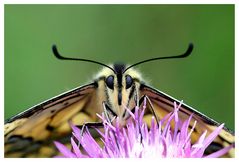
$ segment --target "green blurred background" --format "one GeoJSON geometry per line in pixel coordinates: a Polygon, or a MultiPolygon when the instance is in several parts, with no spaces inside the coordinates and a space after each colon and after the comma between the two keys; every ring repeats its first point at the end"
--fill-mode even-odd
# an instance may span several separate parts
{"type": "Polygon", "coordinates": [[[152,86],[190,105],[198,110],[220,122],[225,122],[229,128],[234,129],[234,5],[5,5],[5,112],[5,119],[10,117],[36,104],[61,93],[81,85],[91,82],[92,77],[103,67],[85,62],[58,61],[53,55],[51,49],[52,44],[57,44],[59,51],[66,56],[91,59],[106,63],[121,61],[131,64],[146,59],[154,57],[176,55],[185,51],[189,42],[194,42],[195,48],[192,55],[185,59],[169,60],[147,63],[137,67],[152,86]]]}

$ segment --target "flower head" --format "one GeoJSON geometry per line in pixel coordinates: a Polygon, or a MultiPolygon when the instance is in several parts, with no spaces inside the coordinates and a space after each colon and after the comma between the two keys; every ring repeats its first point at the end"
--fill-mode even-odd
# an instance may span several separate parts
{"type": "Polygon", "coordinates": [[[177,105],[175,101],[174,106],[174,111],[170,113],[158,122],[152,117],[150,129],[143,120],[145,105],[142,110],[138,107],[135,108],[135,113],[130,112],[127,108],[127,110],[131,116],[125,127],[120,126],[119,119],[115,118],[114,124],[108,122],[103,113],[97,116],[102,119],[104,127],[104,133],[97,129],[101,137],[103,143],[103,147],[100,146],[92,136],[87,128],[85,132],[81,136],[81,130],[72,125],[73,133],[73,138],[71,138],[72,151],[62,144],[58,142],[54,142],[57,148],[62,153],[62,157],[71,157],[84,158],[88,157],[93,158],[114,158],[133,157],[140,158],[151,157],[160,158],[175,157],[179,158],[190,157],[220,157],[229,151],[233,147],[230,146],[209,155],[205,156],[204,155],[205,150],[213,140],[217,137],[224,125],[222,124],[208,136],[206,138],[207,131],[204,132],[199,138],[195,144],[191,144],[191,135],[196,124],[196,120],[191,130],[189,129],[189,125],[192,118],[193,114],[185,121],[181,121],[178,114],[181,104],[177,105]],[[83,149],[78,148],[80,144],[83,149]]]}

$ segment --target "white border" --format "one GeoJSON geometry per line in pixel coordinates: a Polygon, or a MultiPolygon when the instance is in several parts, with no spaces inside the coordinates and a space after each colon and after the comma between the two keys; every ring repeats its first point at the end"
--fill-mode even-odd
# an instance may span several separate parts
{"type": "MultiPolygon", "coordinates": [[[[235,128],[237,128],[235,132],[236,142],[236,149],[239,145],[238,138],[239,134],[238,130],[239,126],[239,120],[238,116],[239,112],[239,96],[238,98],[239,86],[238,87],[239,80],[238,69],[239,65],[238,46],[237,48],[238,40],[238,34],[237,30],[239,26],[237,19],[239,15],[238,4],[238,0],[193,0],[195,1],[189,0],[183,0],[179,1],[175,0],[139,0],[135,1],[129,0],[89,0],[85,1],[67,0],[33,0],[35,1],[27,0],[0,0],[0,15],[1,17],[0,22],[0,37],[1,35],[0,44],[0,49],[2,58],[0,60],[0,83],[1,81],[0,88],[1,89],[0,96],[0,102],[2,106],[0,110],[0,120],[4,122],[4,4],[79,4],[93,4],[91,3],[98,4],[154,4],[235,4],[235,128]]],[[[1,150],[0,158],[4,157],[3,133],[4,131],[3,126],[3,122],[1,122],[1,128],[0,134],[2,138],[1,141],[0,152],[1,150]]],[[[237,148],[235,153],[236,157],[235,159],[226,159],[229,160],[238,160],[239,152],[237,148]]],[[[122,159],[98,159],[96,160],[109,161],[114,160],[114,162],[122,159]]],[[[191,159],[174,159],[178,161],[182,160],[186,161],[191,159]]],[[[32,159],[17,159],[18,160],[30,160],[34,160],[32,159]]],[[[81,159],[81,161],[89,161],[86,159],[81,159]]],[[[146,159],[136,159],[140,161],[146,159]]],[[[218,160],[226,160],[224,159],[215,159],[218,160]]],[[[61,161],[64,159],[56,159],[61,161]]],[[[3,159],[6,160],[13,160],[11,159],[3,159]]],[[[173,159],[163,159],[166,160],[171,160],[173,159]]],[[[80,159],[73,159],[78,161],[80,159]]],[[[40,159],[34,159],[35,160],[42,160],[40,159]]],[[[192,159],[195,160],[201,160],[199,159],[192,159]]],[[[50,160],[56,160],[55,158],[50,160]]],[[[48,160],[47,158],[43,161],[48,160]]],[[[126,160],[131,160],[129,159],[123,159],[126,160]]],[[[156,159],[159,160],[161,159],[156,159]]]]}

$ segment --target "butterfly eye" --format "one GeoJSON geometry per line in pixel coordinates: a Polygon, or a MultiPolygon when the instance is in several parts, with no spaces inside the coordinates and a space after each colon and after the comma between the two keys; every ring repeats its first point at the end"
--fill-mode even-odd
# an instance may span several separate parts
{"type": "Polygon", "coordinates": [[[114,76],[111,75],[107,77],[105,82],[106,82],[107,87],[111,89],[114,89],[114,76]]]}
{"type": "Polygon", "coordinates": [[[131,76],[130,75],[126,75],[126,89],[130,88],[132,86],[133,80],[131,76]]]}

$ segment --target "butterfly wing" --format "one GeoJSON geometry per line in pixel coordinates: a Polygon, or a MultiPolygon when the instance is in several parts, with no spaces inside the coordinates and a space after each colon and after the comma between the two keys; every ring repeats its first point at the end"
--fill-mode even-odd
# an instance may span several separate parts
{"type": "Polygon", "coordinates": [[[89,122],[97,120],[95,116],[91,115],[93,111],[92,105],[90,105],[91,101],[94,97],[97,86],[93,83],[72,90],[55,97],[37,105],[9,119],[5,123],[4,129],[5,141],[5,157],[49,157],[55,155],[56,153],[55,147],[53,145],[53,140],[58,140],[64,143],[64,142],[69,141],[69,137],[71,136],[71,129],[69,125],[69,121],[77,125],[82,125],[85,121],[89,122]]]}
{"type": "MultiPolygon", "coordinates": [[[[193,114],[193,119],[190,124],[192,128],[192,126],[195,120],[197,121],[197,122],[196,126],[192,135],[192,141],[195,142],[204,131],[207,130],[208,134],[209,134],[214,130],[220,125],[219,123],[210,118],[198,111],[187,105],[183,103],[180,109],[179,116],[182,120],[188,119],[191,114],[193,114]]],[[[165,115],[174,110],[174,102],[177,102],[178,105],[180,101],[160,91],[150,87],[146,85],[141,85],[140,91],[142,96],[143,95],[144,95],[148,96],[153,105],[153,107],[159,119],[162,119],[165,115]]],[[[225,126],[220,133],[219,135],[208,148],[207,151],[208,153],[217,151],[218,150],[235,142],[234,135],[234,133],[227,128],[225,126]]],[[[232,149],[233,151],[230,151],[230,155],[227,156],[235,156],[233,155],[234,153],[234,149],[232,149]]]]}

